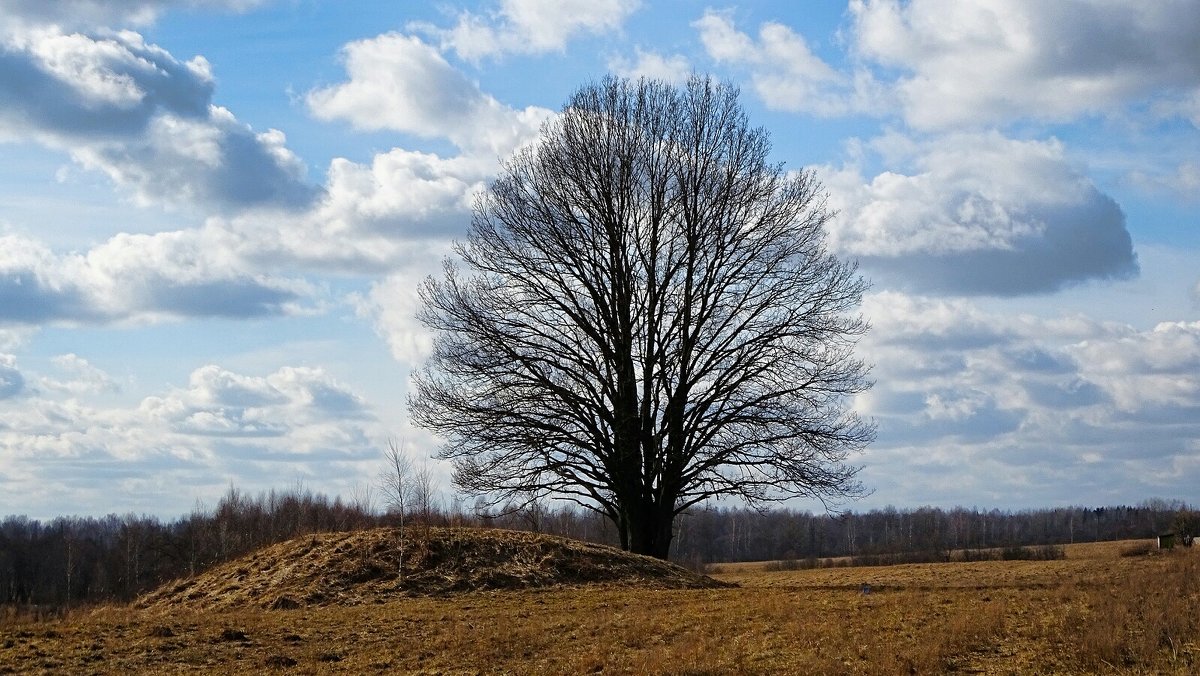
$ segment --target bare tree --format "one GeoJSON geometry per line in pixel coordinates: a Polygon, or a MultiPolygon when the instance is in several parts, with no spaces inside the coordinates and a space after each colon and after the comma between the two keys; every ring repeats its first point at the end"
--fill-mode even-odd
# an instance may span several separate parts
{"type": "Polygon", "coordinates": [[[411,460],[403,443],[399,443],[389,438],[384,454],[385,466],[380,475],[380,488],[389,511],[398,514],[400,528],[398,536],[399,547],[398,568],[398,577],[403,580],[403,561],[406,542],[405,527],[405,517],[411,503],[414,490],[414,473],[411,460]]]}
{"type": "Polygon", "coordinates": [[[373,515],[375,512],[375,498],[372,485],[369,483],[360,483],[356,482],[351,486],[350,493],[350,505],[353,510],[363,515],[373,515]]]}
{"type": "Polygon", "coordinates": [[[414,469],[412,479],[412,495],[414,508],[422,524],[429,526],[432,520],[434,512],[438,510],[437,484],[427,457],[423,457],[414,469]]]}
{"type": "Polygon", "coordinates": [[[826,249],[824,227],[831,215],[812,172],[787,172],[769,161],[768,133],[749,126],[734,89],[697,76],[680,89],[657,81],[610,79],[581,88],[543,129],[540,141],[507,160],[500,176],[477,201],[467,241],[455,249],[473,274],[464,277],[448,259],[443,280],[429,278],[422,287],[420,319],[438,335],[409,403],[413,421],[447,439],[439,454],[454,461],[454,481],[462,490],[500,502],[554,496],[599,511],[614,521],[626,549],[663,558],[669,554],[674,516],[692,505],[719,496],[737,496],[753,504],[802,496],[841,500],[862,490],[848,456],[870,442],[875,430],[850,411],[850,398],[868,389],[867,369],[851,352],[866,325],[855,312],[865,286],[854,265],[840,261],[826,249]]]}

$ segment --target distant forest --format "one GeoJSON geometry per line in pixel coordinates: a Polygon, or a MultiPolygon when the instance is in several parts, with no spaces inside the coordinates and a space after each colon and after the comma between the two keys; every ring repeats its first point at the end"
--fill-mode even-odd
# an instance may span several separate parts
{"type": "MultiPolygon", "coordinates": [[[[109,601],[128,601],[170,579],[191,575],[255,549],[306,534],[399,524],[399,514],[373,510],[369,499],[346,502],[301,489],[253,495],[231,488],[212,510],[199,509],[171,522],[148,516],[61,517],[45,522],[16,515],[0,520],[0,603],[53,610],[73,605],[109,601]]],[[[1198,532],[1200,514],[1183,502],[1152,500],[1136,506],[1051,508],[1016,512],[955,508],[883,509],[837,515],[780,509],[767,511],[711,506],[695,509],[677,519],[672,559],[696,569],[712,563],[767,560],[810,560],[828,557],[865,557],[917,552],[934,554],[922,560],[947,560],[954,551],[1142,538],[1174,530],[1198,532]]],[[[486,516],[457,502],[448,508],[425,502],[406,516],[405,524],[462,525],[530,530],[615,545],[617,537],[608,519],[583,510],[536,505],[486,516]]]]}

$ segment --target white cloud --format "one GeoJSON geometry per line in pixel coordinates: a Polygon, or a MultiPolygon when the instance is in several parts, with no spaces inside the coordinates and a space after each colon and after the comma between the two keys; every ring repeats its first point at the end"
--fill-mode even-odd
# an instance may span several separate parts
{"type": "Polygon", "coordinates": [[[359,228],[378,233],[392,233],[400,237],[414,239],[421,235],[444,234],[464,231],[474,194],[485,188],[486,182],[495,172],[497,164],[462,157],[445,159],[433,154],[397,149],[375,155],[369,167],[338,158],[330,164],[326,189],[327,197],[318,211],[318,220],[348,230],[359,228]]]}
{"type": "Polygon", "coordinates": [[[305,181],[305,165],[286,147],[283,133],[275,130],[256,134],[221,107],[213,107],[207,120],[198,121],[170,116],[155,117],[142,138],[116,144],[100,143],[78,148],[71,153],[82,166],[104,172],[118,185],[130,190],[139,204],[206,205],[234,211],[257,207],[299,208],[310,204],[318,192],[305,181]]]}
{"type": "Polygon", "coordinates": [[[420,268],[409,272],[394,274],[379,282],[374,283],[366,297],[355,299],[359,315],[372,320],[378,333],[387,343],[394,358],[413,369],[421,365],[432,349],[432,335],[416,318],[420,303],[418,290],[426,275],[438,272],[433,266],[426,265],[424,271],[420,268]]]}
{"type": "Polygon", "coordinates": [[[1190,96],[1186,97],[1178,103],[1177,108],[1182,115],[1191,121],[1195,127],[1200,128],[1200,88],[1197,88],[1190,96]]]}
{"type": "MultiPolygon", "coordinates": [[[[336,382],[321,370],[304,367],[285,367],[265,377],[245,376],[209,364],[192,372],[187,388],[172,391],[166,395],[146,398],[139,406],[139,412],[174,432],[188,435],[255,438],[306,434],[305,426],[330,426],[339,421],[372,419],[372,415],[363,399],[336,382]]],[[[332,450],[315,444],[320,435],[312,435],[306,444],[287,446],[286,452],[300,454],[332,450]]],[[[283,452],[285,448],[275,448],[272,452],[283,452]]]]}
{"type": "Polygon", "coordinates": [[[1122,210],[1067,161],[1059,142],[1010,140],[994,133],[944,136],[925,143],[899,143],[894,137],[880,140],[886,152],[913,151],[914,174],[886,171],[866,181],[855,167],[820,170],[830,192],[830,206],[840,212],[830,227],[831,244],[843,254],[860,258],[869,270],[880,272],[899,285],[958,293],[1003,295],[1049,291],[1086,279],[1120,277],[1136,273],[1137,266],[1122,210]]]}
{"type": "Polygon", "coordinates": [[[388,129],[452,141],[462,152],[452,157],[398,148],[376,154],[368,165],[337,157],[330,164],[321,198],[304,217],[279,220],[252,215],[234,220],[225,227],[243,233],[259,259],[292,260],[331,268],[388,270],[411,265],[415,260],[443,253],[447,239],[465,232],[473,199],[499,171],[499,160],[537,137],[542,123],[554,113],[542,108],[511,109],[479,89],[431,47],[416,37],[390,33],[344,46],[347,82],[311,91],[306,98],[312,112],[323,120],[345,119],[358,128],[371,130],[388,129]],[[286,226],[287,237],[278,234],[286,226]]]}
{"type": "MultiPolygon", "coordinates": [[[[983,391],[1002,409],[1024,417],[1046,415],[1048,409],[1072,409],[1073,422],[1095,426],[1122,427],[1121,414],[1137,414],[1150,428],[1195,423],[1188,410],[1200,410],[1200,322],[1165,322],[1144,332],[1126,324],[1096,321],[1080,316],[1041,317],[984,312],[970,301],[938,299],[885,291],[865,297],[863,310],[873,327],[862,346],[876,365],[877,387],[870,395],[884,401],[902,391],[920,392],[931,419],[946,417],[948,411],[973,409],[983,391]]],[[[1022,428],[1022,438],[1037,440],[1037,429],[1022,428]]],[[[886,415],[888,408],[874,411],[886,415]]]]}
{"type": "Polygon", "coordinates": [[[1158,173],[1150,173],[1142,171],[1135,171],[1130,174],[1130,178],[1133,183],[1150,192],[1167,192],[1178,196],[1183,199],[1194,200],[1200,199],[1200,164],[1193,162],[1183,162],[1170,171],[1158,173]]]}
{"type": "Polygon", "coordinates": [[[260,272],[298,264],[342,271],[384,270],[443,250],[446,236],[464,231],[473,197],[498,171],[497,158],[534,138],[550,111],[533,107],[517,112],[485,94],[417,39],[390,34],[347,46],[348,83],[310,94],[316,113],[360,122],[375,115],[381,127],[448,138],[465,150],[453,158],[395,148],[376,155],[370,164],[333,159],[323,189],[304,182],[304,167],[277,130],[255,133],[225,109],[212,105],[213,75],[201,56],[184,63],[131,31],[94,36],[44,28],[24,32],[15,47],[0,54],[12,68],[0,69],[0,89],[15,95],[0,98],[0,130],[12,137],[31,137],[70,153],[81,166],[103,173],[140,204],[182,205],[212,214],[205,228],[147,236],[120,235],[84,255],[56,253],[33,239],[17,236],[0,256],[0,297],[8,301],[0,312],[0,324],[35,326],[43,322],[107,322],[177,316],[257,316],[296,312],[313,290],[305,284],[260,272]],[[383,96],[384,110],[354,107],[383,96]]]}
{"type": "Polygon", "coordinates": [[[1101,383],[1112,396],[1118,408],[1123,411],[1142,411],[1159,405],[1200,412],[1200,322],[1163,322],[1146,332],[1127,332],[1106,336],[1104,340],[1091,340],[1073,346],[1069,349],[1085,367],[1085,374],[1101,383]]]}
{"type": "Polygon", "coordinates": [[[888,344],[922,343],[948,349],[980,347],[997,344],[1006,340],[1011,336],[1010,328],[995,325],[994,319],[980,311],[969,301],[962,299],[933,299],[891,291],[882,291],[865,296],[861,310],[872,320],[872,335],[885,337],[888,344]]]}
{"type": "Polygon", "coordinates": [[[435,49],[416,37],[391,33],[351,43],[342,48],[349,82],[311,91],[306,100],[316,116],[324,120],[345,119],[358,128],[368,130],[391,129],[430,138],[446,138],[463,150],[486,153],[493,158],[510,154],[515,148],[536,136],[543,121],[552,114],[546,109],[531,107],[518,111],[504,105],[482,91],[448,63],[435,49]]]}
{"type": "Polygon", "coordinates": [[[1200,53],[1194,37],[1200,29],[1200,6],[1190,0],[1168,0],[1152,3],[1015,0],[1008,2],[962,2],[955,0],[852,0],[853,36],[859,56],[903,73],[893,82],[909,124],[922,129],[999,124],[1022,118],[1064,120],[1087,114],[1110,112],[1112,107],[1162,93],[1195,92],[1200,76],[1200,53]]]}
{"type": "Polygon", "coordinates": [[[54,323],[102,323],[170,317],[251,317],[301,312],[303,301],[315,293],[305,282],[274,277],[246,269],[243,262],[231,255],[231,246],[218,231],[208,229],[142,235],[120,234],[84,254],[57,254],[38,242],[18,235],[0,236],[0,324],[15,325],[54,323]]]}
{"type": "Polygon", "coordinates": [[[841,115],[873,109],[878,106],[881,93],[871,76],[863,69],[850,74],[837,71],[814,53],[803,36],[784,25],[776,22],[766,22],[760,26],[757,40],[735,28],[731,12],[709,10],[693,23],[709,57],[720,63],[726,63],[747,68],[755,92],[770,109],[794,112],[802,112],[825,116],[841,115]]]}
{"type": "Polygon", "coordinates": [[[427,24],[414,24],[410,27],[438,38],[442,49],[451,49],[464,59],[475,62],[487,57],[501,56],[505,54],[535,54],[563,51],[568,41],[579,34],[600,34],[619,29],[624,20],[638,8],[640,0],[501,0],[498,8],[484,16],[467,11],[462,12],[453,28],[443,29],[427,24]]]}
{"type": "Polygon", "coordinates": [[[644,77],[674,83],[681,83],[687,79],[691,73],[692,69],[686,57],[680,54],[665,55],[654,51],[644,50],[640,47],[636,47],[633,59],[618,57],[611,58],[608,63],[609,70],[619,76],[635,79],[644,77]]]}
{"type": "Polygon", "coordinates": [[[27,342],[30,335],[35,331],[27,327],[7,327],[5,328],[0,328],[0,351],[10,351],[22,346],[27,342]]]}
{"type": "MultiPolygon", "coordinates": [[[[317,490],[335,493],[369,476],[384,435],[374,412],[362,397],[320,369],[286,366],[265,375],[244,375],[211,364],[192,371],[187,384],[146,398],[133,407],[103,407],[86,402],[87,388],[77,388],[72,397],[58,402],[33,393],[7,411],[0,429],[0,461],[5,467],[6,490],[0,491],[0,513],[101,513],[139,509],[186,511],[198,497],[219,495],[236,475],[238,488],[251,491],[279,487],[281,462],[287,461],[288,478],[307,477],[317,490]]],[[[60,361],[60,367],[77,370],[88,362],[75,356],[60,361]]],[[[0,378],[11,360],[0,354],[0,378]]]]}
{"type": "Polygon", "coordinates": [[[42,377],[36,382],[38,388],[74,396],[119,391],[120,387],[110,375],[101,369],[96,367],[83,358],[73,353],[56,356],[51,361],[62,374],[62,378],[42,377]]]}
{"type": "Polygon", "coordinates": [[[140,35],[129,30],[95,37],[77,33],[65,33],[55,27],[32,30],[12,38],[0,54],[0,92],[5,93],[0,111],[0,123],[12,134],[30,133],[61,139],[114,138],[139,134],[155,116],[164,112],[179,117],[202,119],[207,113],[214,83],[208,63],[200,56],[183,63],[155,45],[147,44],[140,35]]]}
{"type": "Polygon", "coordinates": [[[304,165],[286,148],[283,133],[273,130],[257,134],[226,110],[211,104],[213,77],[208,64],[201,56],[183,63],[131,30],[97,36],[63,32],[57,28],[38,28],[13,37],[7,49],[0,49],[0,138],[31,138],[72,155],[81,165],[102,171],[141,202],[196,205],[228,212],[263,206],[297,208],[309,205],[317,191],[305,182],[304,165]]]}
{"type": "Polygon", "coordinates": [[[1200,449],[1188,441],[1200,434],[1200,322],[1164,323],[1146,332],[1124,324],[1099,322],[1082,316],[1041,317],[987,312],[970,302],[884,292],[866,296],[863,309],[873,328],[860,345],[860,354],[874,365],[875,388],[858,399],[858,411],[879,421],[878,442],[868,451],[867,480],[890,495],[920,503],[922,491],[931,491],[947,500],[967,500],[989,504],[1056,503],[1059,478],[1069,477],[1076,490],[1072,495],[1089,494],[1097,504],[1147,494],[1173,494],[1200,479],[1200,449]],[[974,486],[959,498],[935,486],[941,484],[974,486]],[[1128,477],[1157,477],[1134,485],[1128,477]],[[906,477],[907,486],[896,486],[897,477],[906,477]],[[1191,467],[1176,473],[1164,468],[1191,467]]]}
{"type": "Polygon", "coordinates": [[[222,246],[251,265],[273,269],[295,265],[357,275],[385,273],[421,260],[438,259],[447,252],[449,240],[466,232],[473,197],[493,177],[500,166],[495,160],[465,156],[446,158],[433,154],[395,148],[375,155],[370,164],[360,164],[341,157],[331,161],[321,199],[305,214],[254,212],[231,218],[210,218],[208,228],[223,237],[222,246]]]}
{"type": "Polygon", "coordinates": [[[22,393],[26,387],[26,379],[17,367],[15,355],[0,353],[0,401],[14,397],[22,393]]]}

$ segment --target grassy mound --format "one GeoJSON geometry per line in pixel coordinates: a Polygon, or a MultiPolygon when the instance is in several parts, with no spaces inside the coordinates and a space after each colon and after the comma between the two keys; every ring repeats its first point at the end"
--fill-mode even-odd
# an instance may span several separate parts
{"type": "Polygon", "coordinates": [[[402,532],[394,527],[347,533],[314,534],[271,546],[187,579],[171,582],[139,599],[134,606],[153,609],[226,609],[252,607],[283,609],[316,606],[380,603],[398,596],[440,595],[467,591],[603,584],[667,588],[707,588],[727,585],[658,559],[628,553],[611,547],[540,534],[500,530],[410,527],[404,530],[402,575],[399,569],[402,532]]]}

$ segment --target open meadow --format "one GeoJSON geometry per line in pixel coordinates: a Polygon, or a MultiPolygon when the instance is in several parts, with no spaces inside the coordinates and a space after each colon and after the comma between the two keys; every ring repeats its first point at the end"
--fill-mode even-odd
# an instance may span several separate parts
{"type": "Polygon", "coordinates": [[[270,567],[277,577],[303,577],[286,562],[260,558],[234,562],[222,574],[209,580],[210,587],[175,585],[184,595],[161,595],[131,606],[76,609],[63,619],[37,621],[12,615],[0,621],[0,673],[480,673],[784,673],[819,674],[978,673],[1195,673],[1199,666],[1200,553],[1190,550],[1148,551],[1142,541],[1068,545],[1066,559],[1045,561],[992,561],[792,570],[755,563],[717,567],[711,576],[734,587],[664,588],[642,577],[635,581],[605,580],[601,570],[586,584],[548,586],[410,595],[361,594],[348,604],[278,603],[279,589],[239,606],[205,609],[205,594],[229,587],[267,589],[256,576],[270,567]]]}

